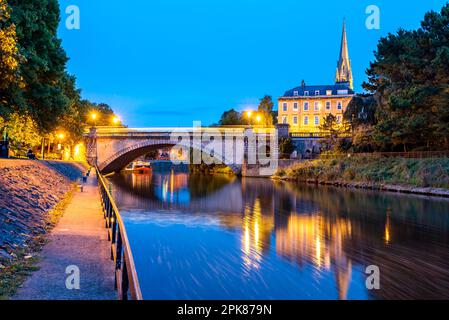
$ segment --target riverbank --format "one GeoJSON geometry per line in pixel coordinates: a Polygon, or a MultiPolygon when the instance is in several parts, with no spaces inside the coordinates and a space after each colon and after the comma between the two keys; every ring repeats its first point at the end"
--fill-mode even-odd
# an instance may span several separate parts
{"type": "Polygon", "coordinates": [[[31,160],[0,160],[0,293],[0,300],[10,297],[30,272],[36,270],[36,264],[38,260],[37,254],[46,242],[46,235],[53,228],[70,200],[74,182],[85,173],[86,167],[80,163],[29,161],[31,160]]]}
{"type": "Polygon", "coordinates": [[[221,174],[235,176],[235,174],[230,167],[227,166],[223,164],[222,165],[218,164],[207,165],[203,163],[203,164],[198,165],[192,164],[190,166],[190,172],[192,173],[209,174],[207,175],[221,174]]]}
{"type": "Polygon", "coordinates": [[[370,189],[438,196],[449,197],[449,158],[423,159],[385,158],[346,158],[344,159],[321,159],[305,161],[284,169],[280,169],[275,175],[273,179],[303,182],[315,184],[330,185],[352,188],[370,189]]]}

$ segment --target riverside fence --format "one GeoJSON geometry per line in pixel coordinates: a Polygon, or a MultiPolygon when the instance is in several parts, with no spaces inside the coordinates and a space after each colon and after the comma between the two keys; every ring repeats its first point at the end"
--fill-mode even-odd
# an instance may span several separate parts
{"type": "Polygon", "coordinates": [[[102,206],[106,223],[106,227],[108,230],[108,238],[111,242],[111,258],[113,259],[115,267],[115,286],[120,300],[143,300],[137,273],[129,241],[127,235],[124,223],[122,219],[119,211],[113,199],[110,191],[107,187],[106,181],[97,168],[95,168],[100,192],[102,206]]]}
{"type": "Polygon", "coordinates": [[[353,158],[403,158],[414,159],[437,158],[444,158],[449,157],[449,151],[425,151],[421,152],[385,152],[363,153],[359,153],[337,154],[321,154],[319,158],[326,159],[330,159],[353,158]]]}

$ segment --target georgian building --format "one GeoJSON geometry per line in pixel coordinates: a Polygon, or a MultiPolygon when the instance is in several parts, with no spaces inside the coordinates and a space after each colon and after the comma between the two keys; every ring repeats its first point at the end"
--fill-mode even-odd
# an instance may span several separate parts
{"type": "Polygon", "coordinates": [[[330,85],[308,85],[303,81],[300,86],[287,91],[283,96],[278,99],[278,119],[279,123],[290,125],[290,132],[295,133],[318,133],[325,117],[329,114],[335,115],[338,122],[342,123],[345,110],[355,94],[353,90],[353,79],[351,66],[351,62],[349,58],[348,44],[346,30],[346,25],[344,22],[339,61],[338,61],[335,79],[335,83],[330,85]]]}

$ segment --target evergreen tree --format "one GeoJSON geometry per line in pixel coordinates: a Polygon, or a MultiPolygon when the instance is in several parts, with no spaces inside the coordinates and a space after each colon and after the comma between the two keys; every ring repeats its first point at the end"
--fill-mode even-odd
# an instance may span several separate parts
{"type": "Polygon", "coordinates": [[[433,12],[427,13],[419,29],[414,31],[399,30],[396,34],[391,34],[380,40],[375,55],[375,60],[367,71],[368,81],[363,87],[373,93],[377,101],[376,122],[374,137],[385,148],[396,148],[400,146],[404,151],[419,147],[434,148],[449,147],[449,3],[442,8],[441,13],[433,12]]]}

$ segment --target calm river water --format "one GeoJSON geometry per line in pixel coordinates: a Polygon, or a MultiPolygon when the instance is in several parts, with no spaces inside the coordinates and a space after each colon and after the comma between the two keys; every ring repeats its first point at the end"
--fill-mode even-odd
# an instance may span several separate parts
{"type": "Polygon", "coordinates": [[[241,179],[224,176],[190,175],[184,172],[174,171],[154,172],[150,175],[123,174],[111,177],[114,196],[124,218],[135,260],[144,299],[372,299],[449,298],[449,200],[443,199],[280,183],[264,179],[241,179]],[[366,267],[374,264],[380,268],[380,290],[366,289],[366,267]]]}

